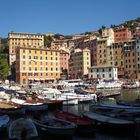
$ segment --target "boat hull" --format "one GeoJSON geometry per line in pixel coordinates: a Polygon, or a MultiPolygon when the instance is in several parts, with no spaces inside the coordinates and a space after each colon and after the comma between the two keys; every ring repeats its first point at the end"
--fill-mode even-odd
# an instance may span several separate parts
{"type": "Polygon", "coordinates": [[[75,133],[76,127],[77,126],[73,123],[68,122],[60,119],[52,118],[44,118],[43,121],[39,120],[35,120],[35,118],[33,121],[36,126],[38,130],[44,137],[44,135],[48,135],[63,136],[71,136],[75,133]]]}

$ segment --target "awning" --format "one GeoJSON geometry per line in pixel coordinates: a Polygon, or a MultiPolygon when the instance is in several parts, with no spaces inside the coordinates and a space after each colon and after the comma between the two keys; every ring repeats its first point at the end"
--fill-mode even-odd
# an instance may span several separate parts
{"type": "Polygon", "coordinates": [[[45,80],[45,78],[40,78],[40,80],[45,80]]]}
{"type": "Polygon", "coordinates": [[[35,78],[33,79],[39,81],[41,79],[37,78],[35,78]]]}
{"type": "Polygon", "coordinates": [[[34,80],[34,78],[28,78],[28,80],[34,80]]]}

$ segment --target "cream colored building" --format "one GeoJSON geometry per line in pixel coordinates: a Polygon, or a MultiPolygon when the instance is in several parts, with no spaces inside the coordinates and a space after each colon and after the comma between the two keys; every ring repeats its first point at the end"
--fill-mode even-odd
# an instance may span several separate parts
{"type": "Polygon", "coordinates": [[[88,70],[91,66],[91,61],[90,50],[86,48],[82,50],[78,48],[79,49],[75,49],[71,54],[69,62],[69,72],[70,78],[74,79],[78,78],[82,78],[87,75],[88,75],[88,70]]]}
{"type": "Polygon", "coordinates": [[[32,48],[27,47],[29,48],[18,47],[16,53],[16,82],[21,84],[25,84],[37,82],[47,82],[53,80],[60,79],[60,51],[55,50],[41,49],[30,47],[32,48]]]}
{"type": "Polygon", "coordinates": [[[118,78],[117,67],[115,66],[111,66],[103,65],[101,66],[92,66],[89,70],[89,79],[98,79],[113,80],[118,80],[118,78]]]}
{"type": "Polygon", "coordinates": [[[114,30],[111,28],[104,28],[106,29],[102,29],[102,37],[108,37],[108,40],[111,42],[109,43],[114,43],[114,30]]]}
{"type": "Polygon", "coordinates": [[[44,35],[40,34],[25,33],[21,33],[12,32],[8,33],[8,37],[9,51],[9,62],[11,66],[16,60],[16,48],[19,47],[25,47],[36,48],[40,48],[44,47],[44,35]]]}

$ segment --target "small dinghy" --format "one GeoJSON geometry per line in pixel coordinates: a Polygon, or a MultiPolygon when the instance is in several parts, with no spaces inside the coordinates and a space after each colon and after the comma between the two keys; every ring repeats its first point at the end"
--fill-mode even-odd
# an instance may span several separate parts
{"type": "Polygon", "coordinates": [[[7,115],[4,115],[0,116],[0,131],[1,131],[5,130],[10,120],[9,116],[7,115]]]}
{"type": "Polygon", "coordinates": [[[25,140],[38,137],[38,133],[34,124],[30,119],[20,118],[11,122],[8,128],[8,133],[9,139],[23,140],[23,139],[25,140]]]}
{"type": "Polygon", "coordinates": [[[33,121],[40,132],[40,133],[44,133],[44,135],[46,134],[50,135],[63,136],[71,136],[75,133],[76,127],[77,126],[73,123],[60,119],[55,118],[51,116],[50,117],[46,116],[42,117],[44,118],[38,119],[33,119],[33,121]]]}

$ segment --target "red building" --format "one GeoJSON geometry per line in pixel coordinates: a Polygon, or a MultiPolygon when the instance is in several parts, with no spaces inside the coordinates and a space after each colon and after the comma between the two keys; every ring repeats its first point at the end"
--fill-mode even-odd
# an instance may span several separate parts
{"type": "Polygon", "coordinates": [[[114,41],[115,43],[124,41],[128,41],[132,38],[131,33],[131,31],[127,28],[123,28],[125,27],[121,28],[115,28],[114,31],[114,41]]]}

